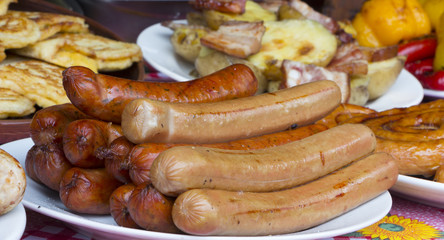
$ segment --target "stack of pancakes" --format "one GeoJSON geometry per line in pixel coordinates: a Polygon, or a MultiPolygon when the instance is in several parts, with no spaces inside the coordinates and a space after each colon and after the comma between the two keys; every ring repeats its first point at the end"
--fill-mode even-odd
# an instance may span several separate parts
{"type": "Polygon", "coordinates": [[[79,17],[60,14],[41,12],[32,12],[8,10],[9,4],[18,0],[0,0],[0,119],[26,116],[33,113],[36,105],[41,108],[69,102],[62,84],[62,71],[66,68],[72,66],[85,66],[96,72],[103,72],[116,71],[128,68],[134,63],[142,60],[142,54],[138,45],[114,40],[99,36],[91,33],[84,19],[79,17]]]}

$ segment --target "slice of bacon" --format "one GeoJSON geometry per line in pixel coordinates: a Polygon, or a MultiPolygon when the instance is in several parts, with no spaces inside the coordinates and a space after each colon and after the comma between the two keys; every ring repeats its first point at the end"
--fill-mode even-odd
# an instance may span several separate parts
{"type": "Polygon", "coordinates": [[[349,43],[344,43],[339,46],[333,58],[327,66],[327,69],[331,71],[337,71],[344,72],[348,74],[353,75],[359,74],[366,75],[368,71],[368,63],[367,58],[361,50],[360,46],[355,42],[351,42],[349,43]]]}
{"type": "Polygon", "coordinates": [[[284,60],[281,69],[283,73],[283,79],[280,88],[287,88],[302,84],[316,81],[321,80],[329,80],[333,81],[338,85],[341,90],[342,96],[341,103],[347,103],[350,96],[350,79],[347,73],[336,71],[331,71],[323,67],[320,67],[313,64],[305,64],[301,62],[289,60],[284,60]]]}
{"type": "Polygon", "coordinates": [[[225,53],[229,55],[241,58],[245,58],[260,51],[262,38],[265,31],[265,27],[263,21],[254,22],[234,21],[228,21],[221,25],[217,31],[213,31],[204,36],[200,40],[202,45],[225,53]]]}
{"type": "Polygon", "coordinates": [[[190,0],[189,2],[195,9],[200,10],[213,10],[226,13],[230,13],[241,14],[245,12],[246,2],[246,0],[190,0]]]}
{"type": "Polygon", "coordinates": [[[302,15],[308,19],[319,22],[320,23],[327,29],[334,34],[336,34],[340,29],[340,27],[336,20],[320,13],[315,10],[310,6],[306,3],[300,0],[290,0],[289,5],[293,8],[300,12],[302,15]]]}

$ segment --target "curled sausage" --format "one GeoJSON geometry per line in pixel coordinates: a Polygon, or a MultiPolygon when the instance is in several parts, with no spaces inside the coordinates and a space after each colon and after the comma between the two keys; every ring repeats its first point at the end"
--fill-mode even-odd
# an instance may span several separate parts
{"type": "Polygon", "coordinates": [[[122,136],[120,125],[112,124],[113,123],[94,119],[81,119],[71,122],[66,128],[63,137],[63,150],[67,158],[74,166],[86,168],[99,168],[104,167],[104,160],[98,157],[98,149],[106,147],[116,138],[122,136]]]}
{"type": "Polygon", "coordinates": [[[60,185],[61,180],[63,176],[72,166],[66,158],[64,154],[61,146],[57,144],[46,144],[44,145],[35,145],[28,151],[25,162],[26,170],[31,179],[43,184],[52,190],[59,191],[60,185]]]}
{"type": "Polygon", "coordinates": [[[54,105],[40,110],[35,113],[31,121],[30,126],[30,132],[31,138],[36,145],[53,144],[62,144],[63,135],[65,127],[71,122],[80,119],[91,118],[83,113],[70,103],[65,103],[67,104],[54,105]]]}
{"type": "Polygon", "coordinates": [[[301,126],[310,124],[320,119],[335,109],[340,104],[341,94],[338,86],[332,81],[323,80],[300,85],[270,93],[224,101],[209,103],[198,103],[194,104],[162,102],[148,99],[137,99],[129,103],[124,109],[121,126],[124,134],[133,143],[151,142],[190,143],[209,143],[222,142],[268,134],[284,130],[295,124],[301,126]]]}
{"type": "Polygon", "coordinates": [[[162,101],[181,102],[205,102],[218,101],[254,95],[256,93],[258,83],[252,70],[245,65],[239,64],[234,64],[207,76],[187,82],[146,82],[129,80],[101,74],[97,74],[87,68],[78,66],[67,68],[63,73],[63,85],[68,97],[75,106],[87,114],[101,120],[120,123],[121,115],[126,104],[135,99],[140,98],[148,98],[162,101]]]}
{"type": "Polygon", "coordinates": [[[119,226],[131,228],[140,228],[134,221],[131,216],[128,209],[128,202],[130,197],[136,186],[131,183],[120,186],[114,190],[110,197],[110,213],[113,218],[119,226]]]}
{"type": "Polygon", "coordinates": [[[406,175],[422,175],[426,177],[430,177],[434,175],[439,166],[443,164],[442,152],[444,151],[444,126],[443,122],[444,116],[444,100],[441,99],[430,102],[421,104],[406,108],[397,108],[371,114],[345,119],[340,123],[361,123],[367,125],[375,133],[377,141],[376,150],[377,151],[390,153],[397,161],[399,168],[399,173],[406,175]]]}
{"type": "Polygon", "coordinates": [[[130,164],[128,159],[128,155],[135,145],[128,140],[123,136],[121,136],[112,141],[109,146],[98,149],[97,157],[104,160],[106,170],[118,180],[124,183],[131,183],[130,173],[129,175],[130,164]]]}
{"type": "Polygon", "coordinates": [[[169,196],[175,196],[190,189],[199,188],[207,188],[237,191],[249,191],[260,192],[275,191],[295,186],[318,178],[368,154],[374,150],[376,142],[373,132],[363,124],[347,124],[326,130],[301,140],[270,148],[255,150],[229,150],[203,147],[187,146],[174,147],[163,152],[156,158],[152,165],[150,174],[153,185],[162,193],[169,196]]]}
{"type": "MultiPolygon", "coordinates": [[[[262,149],[272,147],[299,140],[317,133],[326,130],[326,126],[318,124],[312,124],[285,131],[260,136],[246,139],[242,139],[224,143],[206,144],[201,144],[200,146],[210,147],[223,149],[244,150],[262,149]]],[[[140,184],[146,182],[151,182],[150,173],[150,169],[153,161],[160,153],[175,146],[182,146],[186,144],[151,143],[143,143],[134,146],[128,156],[127,160],[124,161],[128,167],[130,179],[136,184],[140,184]]]]}
{"type": "Polygon", "coordinates": [[[190,234],[201,235],[266,235],[292,233],[321,224],[350,210],[374,198],[394,185],[398,175],[396,163],[390,155],[385,153],[376,153],[368,156],[326,176],[298,187],[282,191],[261,193],[245,192],[238,192],[210,189],[194,189],[181,194],[176,200],[172,211],[173,221],[179,229],[190,234]]]}
{"type": "Polygon", "coordinates": [[[128,202],[128,209],[131,216],[138,225],[144,229],[154,231],[172,233],[176,233],[180,232],[174,224],[172,218],[171,212],[174,203],[174,199],[165,196],[158,191],[150,184],[141,184],[136,186],[131,195],[128,202]]]}
{"type": "Polygon", "coordinates": [[[88,169],[73,167],[65,173],[60,183],[59,195],[62,203],[69,209],[78,213],[93,214],[110,214],[110,197],[113,191],[122,184],[110,175],[104,168],[92,169],[88,169]]]}

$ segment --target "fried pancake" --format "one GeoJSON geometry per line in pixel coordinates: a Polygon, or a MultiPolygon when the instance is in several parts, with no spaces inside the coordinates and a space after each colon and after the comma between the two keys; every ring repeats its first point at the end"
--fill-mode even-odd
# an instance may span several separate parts
{"type": "Polygon", "coordinates": [[[35,112],[34,102],[27,98],[25,96],[7,88],[0,88],[0,119],[5,119],[11,117],[21,117],[26,116],[35,112]]]}
{"type": "Polygon", "coordinates": [[[14,11],[11,10],[6,13],[9,15],[20,18],[26,18],[35,22],[36,22],[39,28],[41,35],[39,40],[47,39],[48,37],[52,36],[57,33],[61,32],[80,33],[84,33],[89,31],[84,19],[79,17],[61,14],[42,12],[15,11],[14,11]]]}
{"type": "Polygon", "coordinates": [[[1,45],[0,47],[0,62],[2,62],[6,57],[5,50],[1,45]]]}
{"type": "Polygon", "coordinates": [[[9,5],[9,4],[14,2],[15,3],[18,1],[16,0],[0,0],[0,15],[4,15],[8,11],[9,5]]]}
{"type": "Polygon", "coordinates": [[[0,44],[6,49],[17,48],[21,48],[26,46],[32,43],[34,43],[40,39],[40,32],[39,27],[36,22],[33,21],[26,18],[15,17],[11,15],[6,14],[0,16],[0,44]]]}
{"type": "Polygon", "coordinates": [[[96,64],[97,71],[113,71],[125,69],[133,63],[142,59],[142,54],[140,48],[137,44],[123,42],[114,40],[89,33],[80,33],[76,34],[66,33],[58,34],[46,40],[40,41],[25,48],[13,50],[15,53],[24,56],[40,59],[60,66],[67,67],[77,65],[88,67],[94,71],[93,65],[88,59],[92,59],[96,64]],[[76,64],[72,62],[73,58],[76,64]],[[82,64],[81,61],[87,61],[82,64]],[[85,56],[83,58],[79,55],[85,56]]]}
{"type": "Polygon", "coordinates": [[[27,60],[4,65],[0,67],[0,86],[11,89],[21,94],[35,102],[38,106],[45,107],[70,102],[63,87],[62,78],[62,72],[64,68],[40,61],[34,60],[27,60]]]}

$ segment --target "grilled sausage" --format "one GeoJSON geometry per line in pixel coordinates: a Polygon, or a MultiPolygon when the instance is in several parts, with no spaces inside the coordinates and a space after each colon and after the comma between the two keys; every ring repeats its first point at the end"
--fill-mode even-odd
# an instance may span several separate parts
{"type": "Polygon", "coordinates": [[[79,110],[73,105],[69,103],[65,103],[67,104],[54,105],[40,110],[35,113],[31,121],[30,126],[30,132],[31,138],[36,145],[54,144],[62,144],[63,135],[65,127],[71,122],[75,120],[82,119],[91,118],[79,110]]]}
{"type": "MultiPolygon", "coordinates": [[[[268,148],[299,140],[317,133],[326,130],[326,126],[318,124],[313,124],[289,130],[260,136],[246,139],[242,139],[224,143],[206,144],[201,144],[200,146],[210,147],[224,149],[248,150],[268,148]]],[[[184,144],[152,143],[142,143],[134,146],[129,154],[126,160],[122,160],[120,166],[127,166],[130,178],[134,184],[140,184],[146,182],[151,182],[150,173],[150,169],[153,161],[160,153],[175,146],[186,145],[184,144]]]]}
{"type": "Polygon", "coordinates": [[[396,162],[388,153],[375,153],[321,178],[298,187],[282,191],[262,193],[242,192],[208,189],[198,189],[190,190],[180,195],[176,200],[172,211],[173,221],[179,229],[190,234],[201,235],[261,235],[282,234],[295,232],[319,225],[348,211],[374,198],[390,188],[396,182],[398,174],[396,162]]]}
{"type": "Polygon", "coordinates": [[[97,74],[87,68],[78,66],[67,68],[63,73],[63,85],[68,97],[75,106],[87,114],[101,120],[120,123],[122,111],[127,103],[134,99],[141,98],[149,98],[163,101],[180,102],[207,102],[218,101],[248,96],[252,95],[256,92],[258,83],[252,70],[245,65],[235,64],[204,77],[186,82],[146,82],[129,80],[101,74],[97,74]]]}
{"type": "Polygon", "coordinates": [[[221,189],[235,191],[249,191],[262,192],[282,190],[316,179],[368,154],[375,149],[376,141],[374,134],[369,128],[361,124],[347,124],[326,130],[301,140],[270,148],[255,150],[228,150],[204,147],[186,146],[175,147],[162,152],[155,160],[152,165],[150,174],[153,185],[161,192],[169,196],[175,196],[187,190],[197,188],[204,188],[221,189]]]}
{"type": "Polygon", "coordinates": [[[341,94],[338,86],[332,81],[323,80],[309,83],[269,93],[248,97],[212,103],[198,103],[194,104],[162,102],[148,99],[135,99],[126,106],[122,115],[122,130],[127,139],[135,143],[150,142],[189,143],[207,143],[222,142],[268,134],[284,130],[295,124],[301,126],[310,124],[320,119],[336,108],[340,104],[341,94]]]}
{"type": "Polygon", "coordinates": [[[114,190],[110,197],[110,213],[113,218],[119,226],[131,228],[140,228],[134,221],[129,213],[128,206],[128,202],[130,197],[136,186],[131,183],[120,186],[114,190]]]}
{"type": "Polygon", "coordinates": [[[94,119],[81,119],[72,122],[66,127],[63,138],[63,150],[67,159],[71,162],[72,165],[85,168],[99,168],[104,167],[104,160],[98,157],[99,148],[106,147],[116,138],[122,136],[120,125],[112,124],[113,123],[94,119]]]}
{"type": "Polygon", "coordinates": [[[88,169],[73,167],[66,172],[62,178],[60,185],[59,195],[62,203],[69,209],[78,213],[93,214],[110,214],[110,197],[114,190],[122,184],[110,175],[104,168],[92,169],[88,169]]]}

